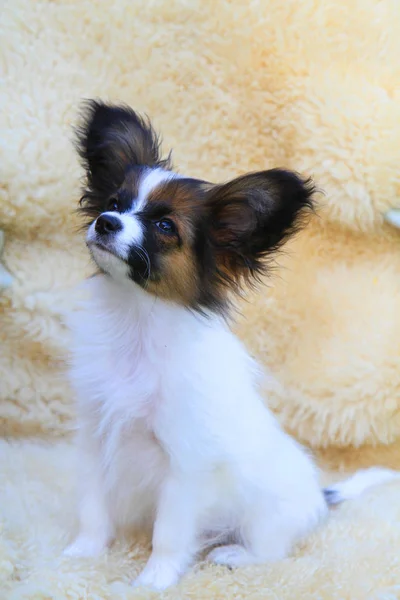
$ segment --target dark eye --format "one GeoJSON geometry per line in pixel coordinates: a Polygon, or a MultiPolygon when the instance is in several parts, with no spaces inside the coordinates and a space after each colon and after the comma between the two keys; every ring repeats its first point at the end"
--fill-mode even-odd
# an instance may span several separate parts
{"type": "Polygon", "coordinates": [[[107,210],[113,212],[119,212],[121,208],[120,202],[119,202],[118,198],[114,197],[112,197],[109,201],[107,206],[107,210]]]}
{"type": "Polygon", "coordinates": [[[174,222],[169,219],[163,219],[155,223],[156,225],[163,233],[168,234],[173,234],[176,232],[176,228],[174,222]]]}

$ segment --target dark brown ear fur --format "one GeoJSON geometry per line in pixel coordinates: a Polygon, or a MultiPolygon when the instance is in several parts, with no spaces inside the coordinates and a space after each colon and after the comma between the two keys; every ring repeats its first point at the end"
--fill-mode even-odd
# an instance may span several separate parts
{"type": "Polygon", "coordinates": [[[81,124],[77,131],[77,148],[87,174],[87,188],[82,200],[84,210],[90,214],[90,202],[95,203],[98,197],[106,197],[115,192],[124,180],[128,167],[153,167],[157,166],[169,167],[169,159],[163,161],[160,155],[160,144],[159,139],[148,120],[140,116],[127,106],[117,106],[105,104],[99,101],[91,100],[84,105],[81,124]]]}
{"type": "Polygon", "coordinates": [[[211,235],[217,258],[217,265],[222,277],[230,283],[239,284],[243,278],[248,279],[260,275],[268,266],[268,257],[282,246],[288,238],[304,224],[304,218],[313,206],[312,198],[314,187],[311,180],[304,180],[292,172],[279,169],[274,169],[242,176],[226,184],[214,188],[208,200],[211,212],[211,235]]]}

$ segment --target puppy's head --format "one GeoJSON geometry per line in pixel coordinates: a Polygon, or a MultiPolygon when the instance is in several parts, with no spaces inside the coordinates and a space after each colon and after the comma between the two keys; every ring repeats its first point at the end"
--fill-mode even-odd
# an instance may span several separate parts
{"type": "Polygon", "coordinates": [[[111,106],[94,101],[89,103],[79,133],[78,149],[87,172],[87,183],[81,202],[81,211],[88,217],[87,244],[94,260],[101,271],[117,280],[132,281],[153,294],[197,310],[223,310],[227,304],[230,291],[238,289],[243,282],[258,276],[268,267],[268,259],[302,223],[304,216],[312,206],[313,187],[310,181],[304,181],[292,172],[276,169],[245,175],[220,186],[174,173],[169,160],[161,158],[158,138],[150,124],[128,107],[111,106]]]}

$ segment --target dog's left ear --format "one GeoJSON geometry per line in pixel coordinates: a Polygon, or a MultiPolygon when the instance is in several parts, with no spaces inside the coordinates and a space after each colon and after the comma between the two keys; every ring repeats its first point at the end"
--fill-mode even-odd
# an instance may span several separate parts
{"type": "Polygon", "coordinates": [[[227,280],[238,284],[241,279],[259,275],[268,264],[268,257],[281,247],[284,242],[304,224],[304,218],[313,207],[312,197],[315,189],[311,180],[304,180],[292,172],[279,169],[274,169],[242,176],[224,185],[213,187],[208,199],[211,216],[212,242],[215,250],[217,266],[227,280]]]}

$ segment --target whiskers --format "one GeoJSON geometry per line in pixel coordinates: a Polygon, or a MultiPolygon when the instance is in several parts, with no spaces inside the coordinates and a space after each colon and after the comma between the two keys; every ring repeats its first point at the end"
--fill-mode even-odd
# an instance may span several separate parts
{"type": "Polygon", "coordinates": [[[150,259],[148,253],[144,247],[139,244],[136,244],[134,250],[145,263],[146,265],[146,270],[144,274],[144,276],[145,280],[143,284],[144,288],[146,288],[151,275],[151,266],[150,259]]]}

